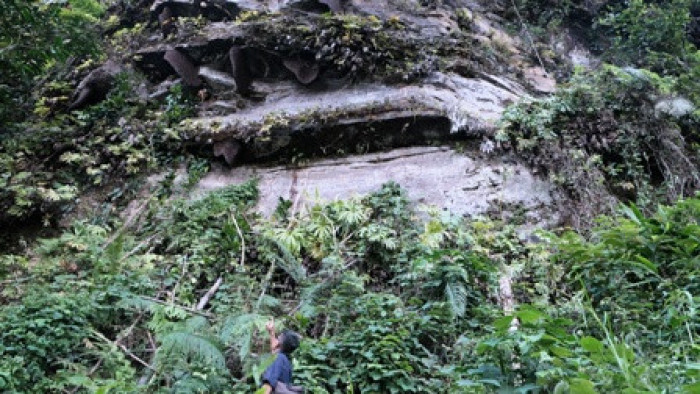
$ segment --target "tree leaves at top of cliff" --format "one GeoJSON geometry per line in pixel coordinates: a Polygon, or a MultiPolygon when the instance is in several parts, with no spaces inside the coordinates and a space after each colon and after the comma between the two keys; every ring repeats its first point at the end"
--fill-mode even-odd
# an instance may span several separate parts
{"type": "Polygon", "coordinates": [[[22,111],[17,111],[17,107],[23,107],[31,90],[31,83],[33,78],[39,75],[49,66],[57,62],[62,62],[73,56],[78,57],[97,53],[99,48],[98,37],[94,29],[95,23],[105,10],[97,0],[44,1],[30,0],[5,0],[0,15],[0,75],[0,124],[9,120],[17,120],[22,118],[22,111]]]}
{"type": "Polygon", "coordinates": [[[665,75],[676,75],[688,72],[694,67],[700,67],[697,54],[698,49],[693,43],[694,39],[691,35],[692,9],[700,7],[700,0],[675,0],[659,2],[640,0],[630,0],[623,6],[612,7],[598,19],[599,26],[610,29],[614,32],[608,58],[619,64],[623,63],[644,67],[665,75]]]}
{"type": "Polygon", "coordinates": [[[607,61],[622,66],[631,65],[647,68],[664,75],[680,75],[686,73],[695,73],[700,62],[696,45],[700,39],[697,33],[700,25],[700,0],[631,0],[627,1],[607,0],[567,0],[563,1],[549,0],[515,0],[504,13],[507,18],[519,24],[524,22],[532,25],[529,30],[547,41],[554,28],[566,26],[570,33],[576,36],[592,50],[601,54],[607,61]]]}

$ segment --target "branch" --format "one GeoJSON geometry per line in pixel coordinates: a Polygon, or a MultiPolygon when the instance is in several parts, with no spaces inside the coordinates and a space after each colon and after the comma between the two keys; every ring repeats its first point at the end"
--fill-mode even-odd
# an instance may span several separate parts
{"type": "Polygon", "coordinates": [[[515,0],[511,0],[514,9],[522,27],[525,32],[533,50],[543,70],[547,73],[545,66],[541,58],[533,39],[523,20],[523,19],[515,2],[515,0]]]}
{"type": "Polygon", "coordinates": [[[233,222],[235,226],[241,241],[241,254],[240,263],[241,269],[244,265],[245,259],[245,240],[242,232],[239,226],[235,217],[235,214],[231,211],[230,215],[233,222]]]}
{"type": "MultiPolygon", "coordinates": [[[[155,359],[157,350],[157,346],[150,332],[151,331],[146,331],[151,347],[152,351],[150,361],[151,366],[155,363],[155,359]]],[[[154,375],[154,370],[147,370],[145,374],[140,378],[138,382],[139,386],[147,385],[152,379],[154,375]]]]}
{"type": "Polygon", "coordinates": [[[259,309],[270,282],[275,269],[275,260],[273,259],[271,263],[270,269],[266,275],[263,286],[263,288],[257,301],[254,309],[256,313],[259,312],[259,309]]]}
{"type": "Polygon", "coordinates": [[[132,212],[121,227],[108,239],[102,247],[103,250],[112,243],[129,227],[139,214],[143,212],[143,211],[149,204],[154,198],[152,195],[151,197],[142,203],[142,205],[132,212]]]}
{"type": "MultiPolygon", "coordinates": [[[[144,246],[150,243],[156,236],[155,234],[148,237],[137,245],[132,250],[127,253],[122,257],[121,256],[120,262],[121,262],[130,257],[137,252],[144,246]]],[[[150,253],[155,247],[156,246],[151,246],[151,248],[145,253],[150,253]]]]}
{"type": "Polygon", "coordinates": [[[7,284],[14,284],[28,281],[34,279],[34,276],[27,276],[29,277],[24,277],[12,279],[8,279],[6,280],[0,281],[0,286],[3,286],[7,284]]]}
{"type": "Polygon", "coordinates": [[[175,295],[178,289],[183,278],[187,273],[188,263],[189,258],[186,255],[182,263],[180,271],[180,275],[170,294],[170,302],[174,304],[175,296],[175,295]]]}
{"type": "Polygon", "coordinates": [[[214,284],[205,294],[201,299],[195,308],[198,311],[200,311],[206,306],[210,299],[216,292],[224,280],[220,277],[219,277],[214,284]]]}
{"type": "Polygon", "coordinates": [[[163,301],[159,299],[141,295],[143,296],[137,296],[148,301],[151,301],[162,305],[169,306],[174,306],[184,310],[193,314],[201,315],[202,316],[211,318],[213,315],[202,311],[187,307],[170,302],[163,301]]]}
{"type": "Polygon", "coordinates": [[[134,354],[130,351],[122,344],[117,341],[112,341],[110,340],[102,334],[95,330],[95,335],[99,338],[112,345],[118,347],[123,351],[130,357],[142,365],[150,370],[155,371],[155,369],[150,365],[134,354]]]}
{"type": "MultiPolygon", "coordinates": [[[[141,319],[143,317],[143,313],[140,313],[134,321],[129,327],[118,334],[116,339],[113,344],[120,346],[124,346],[119,342],[128,336],[136,325],[141,319]]],[[[95,373],[102,364],[105,358],[101,357],[95,365],[90,369],[86,375],[88,377],[95,373]]],[[[69,394],[73,394],[77,392],[81,387],[77,386],[71,390],[67,391],[69,394]]],[[[108,339],[98,332],[96,332],[100,338],[108,341],[108,339]]]]}

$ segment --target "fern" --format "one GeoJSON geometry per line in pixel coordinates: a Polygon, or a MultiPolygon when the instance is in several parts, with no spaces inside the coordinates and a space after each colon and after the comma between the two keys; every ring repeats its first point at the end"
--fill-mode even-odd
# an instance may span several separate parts
{"type": "Polygon", "coordinates": [[[467,303],[467,291],[465,287],[462,283],[457,283],[449,282],[445,284],[444,290],[445,296],[447,300],[451,310],[454,315],[458,317],[462,317],[466,311],[467,303]]]}
{"type": "Polygon", "coordinates": [[[317,315],[316,301],[317,302],[323,293],[329,286],[330,282],[321,281],[310,286],[305,288],[302,294],[301,301],[299,309],[299,313],[303,316],[309,318],[317,315]]]}
{"type": "Polygon", "coordinates": [[[253,332],[261,329],[267,320],[265,316],[255,313],[247,313],[241,315],[229,317],[224,322],[223,327],[218,336],[221,341],[227,346],[231,346],[238,349],[239,358],[243,360],[249,355],[252,343],[252,338],[253,332]]]}
{"type": "Polygon", "coordinates": [[[161,340],[162,344],[158,349],[156,359],[158,364],[163,363],[163,360],[168,360],[172,358],[183,358],[188,360],[197,361],[220,370],[226,370],[226,365],[225,358],[222,352],[222,347],[217,339],[184,331],[178,331],[163,336],[161,340]]]}
{"type": "Polygon", "coordinates": [[[267,259],[275,262],[275,264],[284,270],[288,274],[298,283],[303,281],[306,277],[306,270],[295,255],[293,255],[285,245],[274,239],[265,239],[270,252],[266,254],[267,259]],[[279,253],[274,253],[272,249],[276,249],[279,253]]]}
{"type": "Polygon", "coordinates": [[[200,332],[208,330],[210,327],[209,321],[203,316],[194,316],[190,318],[185,322],[185,328],[187,332],[200,332]]]}

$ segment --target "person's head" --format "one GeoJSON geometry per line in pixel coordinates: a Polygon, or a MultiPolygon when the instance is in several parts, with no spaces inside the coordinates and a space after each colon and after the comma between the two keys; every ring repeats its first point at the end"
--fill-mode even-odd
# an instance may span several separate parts
{"type": "Polygon", "coordinates": [[[279,345],[280,351],[286,354],[290,354],[298,348],[300,336],[296,332],[289,330],[285,330],[278,336],[279,345]]]}

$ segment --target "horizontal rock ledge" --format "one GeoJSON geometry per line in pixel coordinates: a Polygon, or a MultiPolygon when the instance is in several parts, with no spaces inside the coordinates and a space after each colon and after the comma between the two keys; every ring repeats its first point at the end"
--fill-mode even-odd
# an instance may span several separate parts
{"type": "Polygon", "coordinates": [[[554,225],[560,219],[554,208],[553,189],[551,184],[535,176],[527,167],[495,157],[487,157],[474,150],[468,149],[461,154],[445,146],[433,147],[417,147],[397,149],[386,152],[312,161],[302,166],[291,167],[250,165],[233,168],[216,167],[199,182],[192,197],[196,198],[209,192],[229,185],[242,183],[253,177],[258,177],[261,196],[256,209],[267,216],[272,214],[281,198],[291,201],[293,211],[303,210],[303,206],[322,201],[328,201],[364,195],[378,190],[382,184],[393,181],[398,183],[407,191],[409,199],[418,204],[433,205],[460,215],[471,216],[483,215],[494,212],[504,219],[520,223],[522,229],[554,225]]]}
{"type": "Polygon", "coordinates": [[[180,125],[181,136],[195,145],[205,145],[220,141],[235,140],[244,144],[243,155],[246,161],[302,153],[318,156],[326,150],[337,154],[336,148],[349,147],[345,153],[358,153],[353,145],[364,144],[371,151],[458,138],[473,138],[492,133],[505,106],[519,99],[518,92],[484,79],[471,79],[452,74],[436,74],[421,85],[389,86],[374,84],[363,84],[330,91],[313,91],[294,84],[276,84],[263,103],[256,104],[228,115],[188,119],[180,125]]]}

